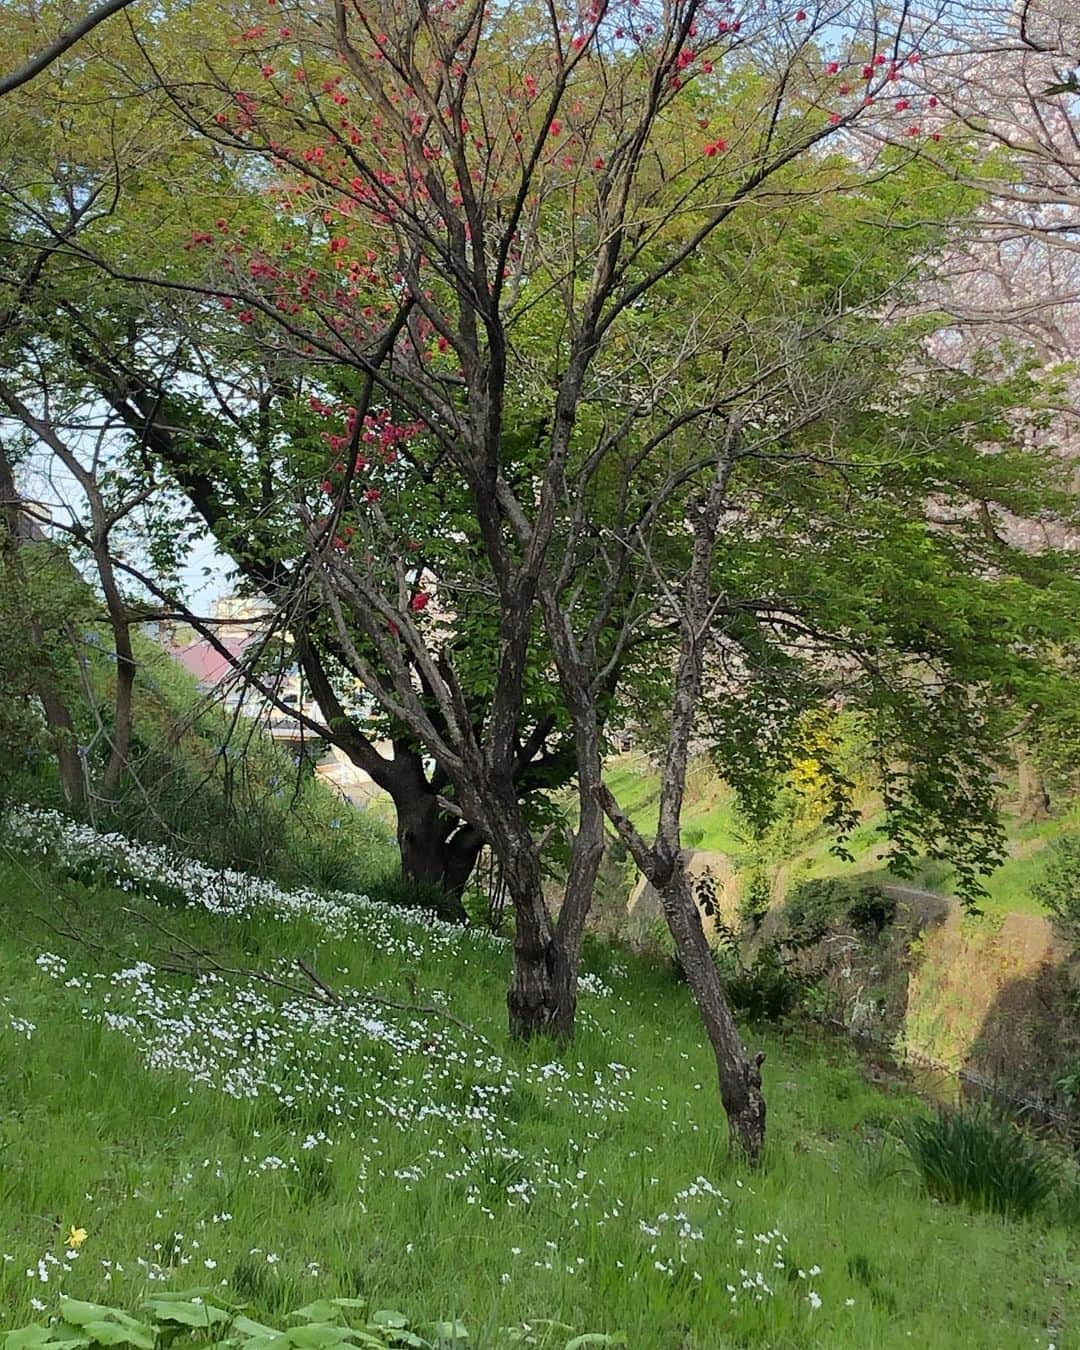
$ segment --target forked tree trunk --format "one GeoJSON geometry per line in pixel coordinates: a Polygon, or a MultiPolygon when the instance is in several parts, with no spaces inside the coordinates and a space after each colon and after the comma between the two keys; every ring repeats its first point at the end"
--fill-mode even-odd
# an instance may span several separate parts
{"type": "Polygon", "coordinates": [[[661,889],[661,898],[668,926],[681,964],[697,1004],[716,1059],[721,1098],[728,1121],[733,1146],[754,1166],[760,1161],[765,1139],[766,1109],[761,1077],[762,1051],[750,1059],[731,1013],[683,864],[677,860],[667,885],[661,889]]]}

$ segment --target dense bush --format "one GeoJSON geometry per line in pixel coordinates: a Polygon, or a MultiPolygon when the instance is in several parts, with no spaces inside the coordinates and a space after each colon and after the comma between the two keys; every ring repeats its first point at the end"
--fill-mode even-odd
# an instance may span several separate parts
{"type": "Polygon", "coordinates": [[[819,939],[834,925],[846,924],[871,936],[878,936],[895,918],[898,902],[873,883],[854,883],[834,878],[819,878],[801,882],[792,888],[783,907],[783,916],[788,929],[808,941],[819,939]]]}
{"type": "Polygon", "coordinates": [[[770,942],[762,945],[749,961],[745,960],[731,947],[723,946],[716,950],[715,958],[728,1000],[737,1014],[752,1022],[779,1022],[792,1014],[799,1005],[811,981],[793,966],[778,943],[770,942]]]}
{"type": "Polygon", "coordinates": [[[1059,933],[1075,948],[1080,949],[1080,834],[1069,834],[1055,841],[1048,848],[1048,865],[1043,879],[1032,888],[1033,897],[1045,907],[1059,933]]]}
{"type": "Polygon", "coordinates": [[[818,968],[804,959],[802,942],[776,936],[753,942],[748,949],[739,932],[717,922],[717,944],[714,950],[714,958],[729,1001],[738,1014],[753,1022],[779,1022],[795,1012],[819,976],[818,968]]]}
{"type": "Polygon", "coordinates": [[[919,1117],[902,1126],[902,1139],[929,1192],[940,1199],[1006,1214],[1028,1214],[1042,1205],[1057,1187],[1056,1169],[1048,1153],[1013,1124],[997,1119],[984,1110],[943,1110],[933,1117],[919,1117]]]}

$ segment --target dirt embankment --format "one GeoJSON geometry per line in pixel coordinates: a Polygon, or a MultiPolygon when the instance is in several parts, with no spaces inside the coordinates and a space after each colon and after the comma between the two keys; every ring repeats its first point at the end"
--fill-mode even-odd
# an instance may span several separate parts
{"type": "MultiPolygon", "coordinates": [[[[1010,1096],[1045,1104],[1052,1112],[1069,1106],[1061,1081],[1080,1070],[1080,961],[1056,936],[1047,918],[1025,914],[972,917],[953,898],[899,884],[882,888],[897,904],[895,920],[876,937],[838,926],[808,958],[824,966],[832,1019],[857,1037],[874,1042],[895,1057],[930,1066],[974,1084],[990,1085],[1010,1096]]],[[[685,862],[694,882],[707,934],[715,931],[715,916],[736,925],[740,880],[730,858],[723,854],[687,850],[685,862]]],[[[659,896],[639,878],[627,906],[631,934],[644,945],[662,940],[663,920],[659,896]]]]}

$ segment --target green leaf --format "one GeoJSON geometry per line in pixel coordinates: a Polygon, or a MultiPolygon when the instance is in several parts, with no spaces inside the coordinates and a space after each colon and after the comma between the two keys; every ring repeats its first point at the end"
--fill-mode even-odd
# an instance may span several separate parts
{"type": "Polygon", "coordinates": [[[368,1300],[349,1297],[337,1297],[329,1301],[336,1307],[350,1309],[362,1309],[367,1307],[368,1300]]]}
{"type": "Polygon", "coordinates": [[[302,1319],[310,1323],[318,1322],[322,1323],[331,1322],[340,1323],[342,1316],[342,1311],[336,1299],[332,1301],[324,1298],[316,1300],[289,1313],[288,1317],[302,1319]]]}
{"type": "Polygon", "coordinates": [[[612,1335],[601,1333],[586,1333],[573,1338],[567,1342],[563,1350],[580,1350],[580,1347],[591,1346],[622,1346],[627,1344],[625,1334],[619,1333],[612,1335]]]}
{"type": "Polygon", "coordinates": [[[245,1350],[283,1350],[288,1344],[285,1334],[276,1332],[268,1329],[267,1334],[263,1335],[255,1334],[245,1342],[245,1350]]]}
{"type": "Polygon", "coordinates": [[[290,1345],[299,1347],[303,1350],[320,1350],[324,1347],[338,1345],[352,1338],[354,1333],[347,1328],[325,1322],[316,1322],[291,1329],[285,1333],[286,1342],[290,1345]]]}
{"type": "Polygon", "coordinates": [[[243,1314],[233,1317],[232,1328],[247,1337],[275,1337],[281,1335],[276,1329],[255,1321],[243,1314]]]}
{"type": "Polygon", "coordinates": [[[83,1329],[93,1342],[107,1346],[130,1345],[137,1347],[137,1350],[155,1350],[156,1338],[153,1328],[146,1324],[122,1325],[115,1321],[100,1319],[82,1323],[83,1329]]]}
{"type": "Polygon", "coordinates": [[[56,1333],[58,1329],[34,1325],[30,1325],[7,1333],[3,1340],[3,1350],[33,1350],[40,1346],[47,1346],[52,1350],[73,1350],[77,1347],[86,1347],[90,1340],[84,1336],[70,1336],[61,1339],[56,1333]]]}
{"type": "Polygon", "coordinates": [[[160,1321],[176,1323],[188,1327],[208,1327],[217,1323],[228,1322],[230,1314],[208,1303],[197,1302],[192,1299],[184,1301],[161,1300],[154,1298],[143,1305],[160,1321]]]}
{"type": "Polygon", "coordinates": [[[408,1327],[409,1319],[400,1312],[385,1309],[376,1311],[371,1316],[371,1322],[377,1326],[399,1329],[408,1327]]]}
{"type": "Polygon", "coordinates": [[[111,1317],[118,1322],[125,1320],[134,1321],[129,1316],[107,1306],[78,1300],[61,1295],[60,1300],[61,1313],[64,1320],[72,1326],[82,1326],[88,1322],[111,1317]]]}
{"type": "Polygon", "coordinates": [[[438,1321],[431,1324],[433,1333],[438,1340],[454,1342],[470,1340],[469,1334],[464,1324],[458,1318],[451,1321],[438,1321]]]}

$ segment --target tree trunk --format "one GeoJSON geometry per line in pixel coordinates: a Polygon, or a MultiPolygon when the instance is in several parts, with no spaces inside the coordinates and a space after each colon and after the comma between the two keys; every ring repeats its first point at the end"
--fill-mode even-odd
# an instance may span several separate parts
{"type": "Polygon", "coordinates": [[[418,885],[439,890],[446,899],[440,911],[444,917],[466,923],[468,917],[462,901],[463,892],[482,845],[478,835],[472,845],[472,832],[460,843],[455,843],[462,830],[453,831],[439,807],[434,793],[399,795],[392,794],[397,816],[397,836],[403,878],[418,885]]]}
{"type": "Polygon", "coordinates": [[[116,680],[114,702],[114,722],[109,759],[100,784],[100,795],[107,799],[115,796],[128,765],[133,731],[133,702],[136,668],[127,609],[117,583],[109,548],[107,517],[103,500],[94,482],[89,479],[86,488],[94,516],[94,536],[93,551],[105,599],[114,641],[116,660],[116,680]]]}
{"type": "Polygon", "coordinates": [[[1020,823],[1027,824],[1049,818],[1051,805],[1049,793],[1044,779],[1038,769],[1033,757],[1025,745],[1018,743],[1016,749],[1018,776],[1018,816],[1020,823]]]}
{"type": "Polygon", "coordinates": [[[53,686],[44,654],[45,645],[43,629],[34,621],[31,625],[31,636],[34,647],[42,656],[42,662],[38,667],[35,679],[36,692],[41,703],[57,763],[61,786],[68,805],[74,810],[82,809],[86,800],[86,781],[82,761],[77,750],[77,736],[71,712],[53,686]]]}
{"type": "Polygon", "coordinates": [[[734,1147],[754,1166],[760,1161],[765,1135],[766,1106],[762,1090],[761,1065],[765,1056],[760,1052],[752,1059],[748,1056],[727,1003],[716,966],[704,932],[688,878],[681,860],[676,861],[667,884],[660,891],[667,922],[681,963],[703,1019],[716,1060],[721,1097],[734,1147]]]}
{"type": "Polygon", "coordinates": [[[565,947],[554,928],[544,899],[539,863],[530,839],[522,839],[522,848],[508,851],[500,850],[503,876],[514,907],[515,931],[513,944],[514,964],[511,983],[507,998],[510,1034],[513,1039],[527,1041],[545,1033],[565,1042],[572,1039],[576,1004],[576,964],[568,961],[565,947]]]}

